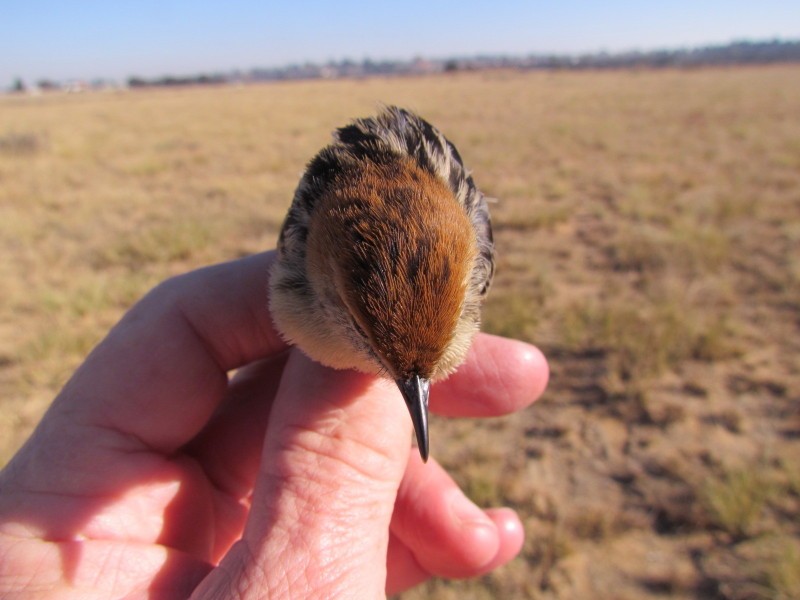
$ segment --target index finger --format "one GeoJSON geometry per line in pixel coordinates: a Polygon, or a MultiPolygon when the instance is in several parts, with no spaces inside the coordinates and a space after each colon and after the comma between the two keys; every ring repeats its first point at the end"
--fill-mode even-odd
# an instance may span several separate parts
{"type": "Polygon", "coordinates": [[[503,415],[522,409],[540,397],[547,385],[549,377],[548,363],[540,350],[534,346],[520,341],[483,333],[476,336],[470,349],[465,363],[449,378],[435,385],[431,392],[431,411],[444,416],[465,417],[482,417],[503,415]]]}

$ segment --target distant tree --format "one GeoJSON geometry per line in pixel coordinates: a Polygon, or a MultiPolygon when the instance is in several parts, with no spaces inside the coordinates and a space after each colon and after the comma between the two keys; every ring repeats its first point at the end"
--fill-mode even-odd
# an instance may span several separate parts
{"type": "Polygon", "coordinates": [[[44,91],[50,91],[57,90],[61,87],[59,83],[55,81],[47,79],[41,79],[36,82],[37,87],[44,91]]]}
{"type": "Polygon", "coordinates": [[[444,72],[455,72],[459,70],[459,64],[457,60],[451,59],[445,62],[444,67],[444,72]]]}
{"type": "Polygon", "coordinates": [[[129,77],[127,81],[128,87],[134,88],[139,87],[143,87],[148,85],[148,82],[144,78],[136,76],[131,76],[133,77],[129,77]]]}
{"type": "Polygon", "coordinates": [[[17,77],[14,81],[12,86],[11,91],[15,93],[24,93],[27,88],[24,82],[21,78],[17,77]]]}

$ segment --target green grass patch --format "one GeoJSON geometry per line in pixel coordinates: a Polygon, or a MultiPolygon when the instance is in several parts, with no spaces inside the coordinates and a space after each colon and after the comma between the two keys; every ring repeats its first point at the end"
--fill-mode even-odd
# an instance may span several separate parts
{"type": "Polygon", "coordinates": [[[657,375],[687,360],[717,360],[738,355],[728,318],[724,312],[709,310],[705,307],[688,305],[668,296],[661,298],[618,299],[610,298],[573,303],[560,313],[560,336],[565,349],[577,352],[601,350],[606,354],[611,372],[624,381],[638,380],[657,375]]]}
{"type": "Polygon", "coordinates": [[[757,467],[728,471],[721,476],[708,479],[699,489],[699,502],[711,525],[728,533],[735,539],[740,540],[756,534],[768,502],[775,495],[775,486],[757,469],[757,467]]]}

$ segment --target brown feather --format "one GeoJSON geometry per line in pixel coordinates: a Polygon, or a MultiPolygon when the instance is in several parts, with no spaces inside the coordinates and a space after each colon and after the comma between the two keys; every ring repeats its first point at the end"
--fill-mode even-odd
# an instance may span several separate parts
{"type": "Polygon", "coordinates": [[[307,165],[284,223],[278,244],[279,258],[272,268],[270,306],[275,324],[284,337],[320,363],[339,369],[353,368],[402,380],[412,373],[435,382],[449,375],[465,360],[472,338],[479,329],[480,310],[494,273],[494,249],[487,203],[455,148],[436,128],[410,111],[389,106],[374,118],[358,119],[334,132],[334,142],[320,151],[307,165]]]}
{"type": "Polygon", "coordinates": [[[378,163],[368,160],[359,160],[341,171],[318,200],[309,224],[307,270],[313,286],[333,292],[325,281],[314,282],[314,277],[333,281],[335,291],[360,330],[365,334],[380,364],[395,379],[416,374],[427,379],[442,376],[438,366],[455,333],[462,310],[467,286],[477,251],[474,232],[467,216],[449,188],[439,178],[420,168],[411,158],[398,156],[391,160],[378,163]]]}

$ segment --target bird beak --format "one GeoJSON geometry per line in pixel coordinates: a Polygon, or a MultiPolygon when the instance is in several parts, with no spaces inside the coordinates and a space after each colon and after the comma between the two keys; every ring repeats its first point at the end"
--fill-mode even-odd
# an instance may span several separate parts
{"type": "Polygon", "coordinates": [[[396,382],[403,396],[410,413],[415,430],[418,448],[423,461],[427,462],[429,451],[428,422],[428,406],[430,381],[415,375],[407,379],[398,379],[396,382]]]}

